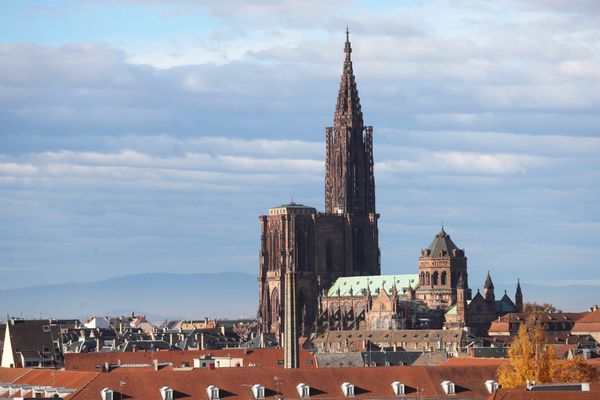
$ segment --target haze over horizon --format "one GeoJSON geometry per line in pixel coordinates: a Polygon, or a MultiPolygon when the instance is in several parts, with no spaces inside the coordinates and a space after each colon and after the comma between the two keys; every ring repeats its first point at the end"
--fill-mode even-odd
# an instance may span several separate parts
{"type": "Polygon", "coordinates": [[[185,273],[235,271],[257,274],[260,226],[257,217],[276,205],[293,200],[323,210],[325,127],[331,125],[343,59],[344,31],[349,25],[353,60],[365,123],[374,126],[375,174],[383,274],[417,273],[419,250],[429,245],[442,223],[457,245],[466,249],[471,288],[481,287],[488,269],[494,281],[554,285],[583,284],[600,286],[600,249],[594,240],[600,226],[600,3],[590,0],[565,3],[547,0],[485,2],[440,0],[392,2],[229,0],[219,2],[150,0],[104,1],[8,1],[0,3],[0,275],[4,289],[68,282],[90,282],[123,275],[150,272],[185,273]]]}

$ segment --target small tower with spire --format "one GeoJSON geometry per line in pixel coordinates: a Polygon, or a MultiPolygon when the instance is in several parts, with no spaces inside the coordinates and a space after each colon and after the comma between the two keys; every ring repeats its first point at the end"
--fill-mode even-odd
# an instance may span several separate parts
{"type": "Polygon", "coordinates": [[[494,307],[495,299],[494,287],[489,271],[488,271],[486,279],[484,285],[484,298],[488,304],[492,307],[494,307]]]}
{"type": "Polygon", "coordinates": [[[518,312],[523,312],[523,297],[520,284],[520,280],[518,278],[518,281],[515,296],[515,303],[517,311],[518,312]]]}

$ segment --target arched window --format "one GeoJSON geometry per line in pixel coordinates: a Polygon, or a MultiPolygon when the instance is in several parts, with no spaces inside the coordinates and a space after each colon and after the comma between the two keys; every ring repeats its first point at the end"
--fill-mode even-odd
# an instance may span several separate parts
{"type": "Polygon", "coordinates": [[[280,255],[281,253],[279,247],[279,232],[276,228],[273,232],[272,237],[272,245],[271,254],[272,256],[271,269],[274,270],[278,268],[280,261],[280,255]]]}
{"type": "Polygon", "coordinates": [[[426,274],[426,285],[430,285],[431,284],[430,281],[430,274],[428,271],[426,274]]]}
{"type": "Polygon", "coordinates": [[[441,275],[441,285],[446,285],[447,283],[446,284],[447,279],[447,275],[446,271],[443,271],[441,275]]]}
{"type": "Polygon", "coordinates": [[[437,286],[438,284],[438,277],[439,275],[437,271],[433,273],[432,278],[432,284],[437,286]]]}
{"type": "Polygon", "coordinates": [[[423,272],[421,272],[420,276],[420,280],[419,282],[420,286],[426,285],[425,284],[425,276],[423,272]]]}
{"type": "Polygon", "coordinates": [[[279,317],[279,296],[278,289],[276,288],[272,291],[271,298],[271,323],[272,327],[276,324],[278,323],[279,317]]]}

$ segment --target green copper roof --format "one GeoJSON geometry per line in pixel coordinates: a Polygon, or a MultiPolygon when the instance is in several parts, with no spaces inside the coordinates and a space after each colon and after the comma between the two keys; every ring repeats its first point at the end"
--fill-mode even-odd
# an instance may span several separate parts
{"type": "Polygon", "coordinates": [[[389,295],[391,293],[394,281],[399,294],[403,294],[407,289],[409,285],[414,289],[418,287],[418,274],[402,274],[398,275],[382,275],[364,276],[342,277],[337,279],[327,292],[327,296],[337,296],[339,291],[339,296],[349,296],[352,288],[352,294],[356,296],[361,295],[364,288],[365,292],[368,285],[373,295],[383,287],[389,295]]]}
{"type": "MultiPolygon", "coordinates": [[[[504,297],[500,300],[496,300],[494,305],[497,312],[516,312],[516,308],[510,299],[505,299],[504,297]]],[[[449,315],[456,315],[457,311],[456,304],[455,304],[444,314],[449,315]]],[[[471,300],[467,300],[467,304],[471,304],[471,300]]]]}
{"type": "MultiPolygon", "coordinates": [[[[444,314],[447,315],[457,315],[457,305],[455,304],[444,314]]],[[[467,300],[467,304],[470,304],[471,302],[471,300],[467,300]]]]}

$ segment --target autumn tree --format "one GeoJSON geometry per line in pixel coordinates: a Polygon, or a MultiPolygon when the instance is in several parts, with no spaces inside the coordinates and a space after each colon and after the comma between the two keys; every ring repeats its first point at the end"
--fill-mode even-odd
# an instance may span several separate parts
{"type": "Polygon", "coordinates": [[[559,309],[558,309],[553,305],[549,303],[545,303],[541,304],[534,302],[526,302],[524,303],[523,304],[523,312],[527,313],[531,312],[544,313],[548,313],[563,312],[559,309]]]}
{"type": "Polygon", "coordinates": [[[508,388],[513,388],[523,385],[528,381],[534,381],[540,383],[552,382],[552,374],[556,370],[554,358],[554,352],[552,347],[546,344],[546,335],[537,313],[532,313],[519,328],[518,334],[511,344],[508,353],[510,360],[510,364],[503,365],[498,370],[498,381],[501,386],[508,388]]]}
{"type": "Polygon", "coordinates": [[[554,371],[552,372],[553,382],[558,383],[566,383],[589,382],[595,378],[597,374],[597,370],[591,365],[585,362],[581,357],[578,356],[564,362],[555,363],[554,371]]]}

